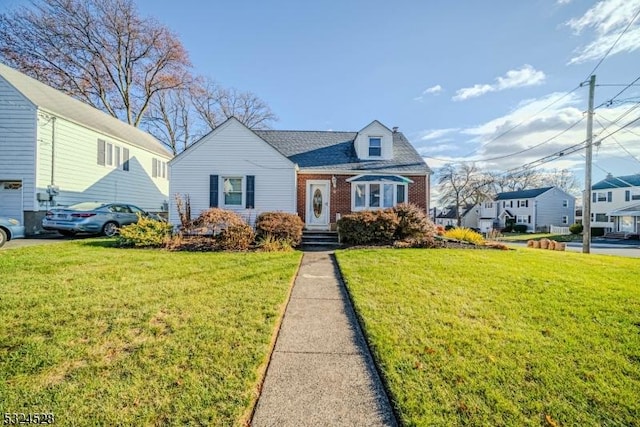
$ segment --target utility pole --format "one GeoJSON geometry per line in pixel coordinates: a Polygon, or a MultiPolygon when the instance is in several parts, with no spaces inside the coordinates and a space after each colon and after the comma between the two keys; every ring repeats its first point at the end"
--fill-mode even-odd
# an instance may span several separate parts
{"type": "Polygon", "coordinates": [[[594,104],[594,96],[596,75],[591,75],[589,82],[589,94],[587,118],[586,158],[585,169],[585,189],[583,195],[583,253],[590,254],[591,238],[591,198],[592,176],[592,161],[593,139],[593,126],[594,104]]]}

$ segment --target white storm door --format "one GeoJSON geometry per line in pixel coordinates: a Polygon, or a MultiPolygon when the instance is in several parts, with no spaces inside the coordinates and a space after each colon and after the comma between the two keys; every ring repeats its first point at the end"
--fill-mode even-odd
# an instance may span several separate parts
{"type": "Polygon", "coordinates": [[[318,183],[309,183],[309,190],[307,194],[307,224],[313,226],[328,226],[329,222],[329,182],[320,182],[318,183]]]}

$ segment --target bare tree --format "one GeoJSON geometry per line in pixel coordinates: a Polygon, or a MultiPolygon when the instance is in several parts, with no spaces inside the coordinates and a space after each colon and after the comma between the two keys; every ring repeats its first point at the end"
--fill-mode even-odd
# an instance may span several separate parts
{"type": "Polygon", "coordinates": [[[580,195],[581,187],[581,183],[574,173],[572,171],[565,169],[549,171],[545,174],[544,180],[545,186],[554,186],[574,195],[580,195]]]}
{"type": "Polygon", "coordinates": [[[438,179],[438,183],[440,195],[440,201],[443,205],[454,206],[456,210],[457,220],[457,225],[461,227],[462,219],[462,207],[471,204],[475,204],[481,201],[488,196],[487,191],[491,182],[489,177],[478,169],[475,164],[464,163],[457,166],[452,164],[448,164],[441,168],[438,179]]]}
{"type": "Polygon", "coordinates": [[[249,128],[256,129],[264,129],[270,127],[271,122],[276,121],[277,117],[266,103],[253,93],[234,89],[223,88],[212,80],[205,80],[201,79],[197,85],[192,85],[191,94],[194,106],[199,116],[208,126],[210,130],[214,129],[228,118],[235,117],[249,128]]]}
{"type": "Polygon", "coordinates": [[[169,91],[165,91],[156,95],[151,102],[149,110],[144,120],[143,127],[157,139],[167,146],[172,152],[175,155],[184,150],[191,143],[194,136],[194,128],[196,119],[191,98],[187,89],[177,89],[169,91]]]}
{"type": "Polygon", "coordinates": [[[189,62],[187,53],[179,40],[168,28],[149,18],[144,18],[139,15],[132,0],[31,0],[31,7],[22,7],[0,15],[0,58],[9,65],[31,76],[90,104],[135,126],[139,125],[153,98],[162,92],[183,87],[188,75],[189,62]]]}

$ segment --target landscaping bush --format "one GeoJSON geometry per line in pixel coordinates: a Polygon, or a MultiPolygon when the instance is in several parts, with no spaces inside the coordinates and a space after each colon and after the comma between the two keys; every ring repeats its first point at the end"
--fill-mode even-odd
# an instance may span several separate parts
{"type": "Polygon", "coordinates": [[[264,239],[270,236],[275,239],[285,242],[290,246],[296,246],[301,243],[304,224],[300,217],[296,214],[280,212],[266,212],[259,215],[256,220],[256,234],[258,239],[264,239]]]}
{"type": "Polygon", "coordinates": [[[570,233],[576,235],[577,235],[583,232],[583,228],[584,230],[583,224],[577,223],[573,223],[569,228],[570,233]]]}
{"type": "Polygon", "coordinates": [[[344,215],[338,222],[338,227],[340,238],[342,242],[360,245],[369,244],[384,244],[392,241],[399,223],[398,215],[390,208],[385,210],[365,211],[344,215]]]}
{"type": "Polygon", "coordinates": [[[503,233],[509,233],[513,231],[513,226],[511,225],[507,225],[500,231],[503,233]]]}
{"type": "Polygon", "coordinates": [[[444,227],[445,231],[451,230],[457,227],[454,226],[452,225],[447,225],[444,227]]]}
{"type": "Polygon", "coordinates": [[[282,238],[277,238],[270,234],[265,235],[257,238],[257,250],[265,252],[288,252],[293,251],[293,246],[289,240],[282,238]]]}
{"type": "Polygon", "coordinates": [[[451,239],[468,242],[475,244],[483,244],[484,240],[483,236],[479,233],[472,230],[468,228],[461,227],[459,228],[454,228],[445,232],[444,237],[451,239]]]}
{"type": "Polygon", "coordinates": [[[170,238],[173,228],[171,224],[144,216],[138,215],[138,222],[120,228],[117,241],[119,246],[130,247],[160,247],[165,245],[170,238]]]}
{"type": "Polygon", "coordinates": [[[445,228],[441,225],[439,225],[439,224],[435,226],[435,234],[439,236],[443,236],[445,232],[445,228]]]}
{"type": "Polygon", "coordinates": [[[513,226],[513,230],[517,233],[526,233],[528,227],[524,224],[517,224],[513,226]]]}
{"type": "MultiPolygon", "coordinates": [[[[253,230],[239,215],[234,212],[217,208],[211,208],[201,213],[198,218],[192,221],[192,227],[183,231],[184,235],[199,237],[197,246],[199,250],[219,250],[247,250],[254,241],[255,235],[253,230]]],[[[172,250],[180,250],[180,240],[177,240],[170,245],[172,250]]],[[[187,243],[191,240],[187,238],[181,241],[187,243]]]]}
{"type": "Polygon", "coordinates": [[[396,229],[394,237],[397,239],[418,239],[427,236],[433,236],[436,232],[435,224],[429,220],[422,208],[419,207],[413,204],[400,204],[392,208],[398,218],[398,225],[396,229]]]}

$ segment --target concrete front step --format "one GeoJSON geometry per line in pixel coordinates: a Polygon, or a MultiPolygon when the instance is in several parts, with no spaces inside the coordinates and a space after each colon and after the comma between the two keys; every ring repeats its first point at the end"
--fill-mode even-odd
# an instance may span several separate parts
{"type": "Polygon", "coordinates": [[[334,231],[324,231],[306,230],[303,232],[302,245],[302,249],[334,249],[341,246],[339,242],[338,233],[334,231]]]}

